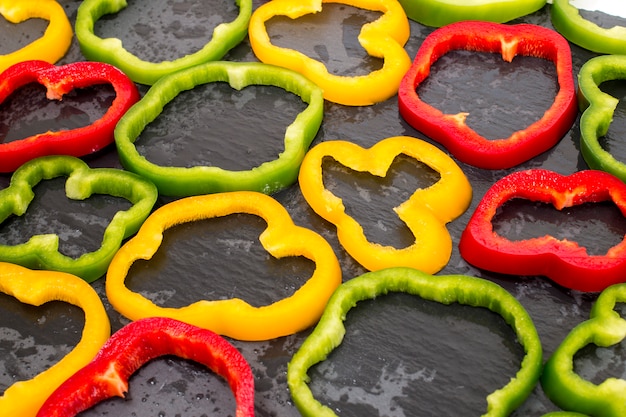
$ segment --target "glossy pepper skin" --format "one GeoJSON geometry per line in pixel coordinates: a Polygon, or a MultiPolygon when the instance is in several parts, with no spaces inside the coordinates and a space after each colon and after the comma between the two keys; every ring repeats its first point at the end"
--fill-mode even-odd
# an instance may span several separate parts
{"type": "Polygon", "coordinates": [[[571,42],[584,48],[594,52],[606,54],[626,54],[626,27],[622,26],[615,26],[611,28],[604,28],[582,17],[578,9],[567,0],[553,0],[551,7],[551,18],[555,29],[571,42]]]}
{"type": "Polygon", "coordinates": [[[569,131],[578,113],[572,68],[571,50],[567,41],[553,30],[530,24],[507,25],[496,23],[476,21],[465,21],[447,25],[432,32],[422,44],[411,67],[404,77],[398,93],[400,115],[413,127],[444,146],[460,161],[485,169],[501,169],[514,167],[550,149],[569,131]],[[554,61],[559,88],[553,103],[540,119],[525,129],[513,133],[510,137],[491,140],[485,138],[466,125],[465,120],[469,113],[446,114],[421,100],[416,90],[429,75],[431,66],[442,56],[451,50],[465,50],[481,52],[501,53],[504,60],[511,62],[516,55],[532,56],[554,61]]]}
{"type": "Polygon", "coordinates": [[[33,187],[42,181],[63,176],[67,177],[65,188],[68,199],[83,200],[94,194],[106,194],[127,199],[134,205],[127,210],[117,212],[105,230],[101,247],[93,252],[85,253],[76,259],[58,252],[59,236],[55,234],[34,235],[25,243],[14,245],[0,245],[0,261],[10,262],[34,269],[47,269],[71,273],[91,282],[101,277],[106,271],[110,261],[124,240],[136,232],[150,212],[157,198],[157,190],[152,183],[134,174],[122,170],[110,168],[98,168],[92,169],[80,159],[68,156],[48,156],[35,159],[23,165],[13,174],[9,187],[0,190],[0,224],[12,216],[20,216],[24,214],[34,197],[33,187]]]}
{"type": "Polygon", "coordinates": [[[0,142],[0,172],[6,173],[15,171],[22,164],[37,157],[57,154],[81,157],[97,151],[114,142],[113,131],[117,122],[122,116],[140,97],[135,85],[128,77],[116,68],[107,64],[92,62],[76,62],[60,66],[55,66],[46,62],[36,60],[17,63],[0,74],[0,103],[4,102],[16,90],[30,83],[37,83],[46,87],[48,100],[62,100],[63,96],[72,90],[102,84],[109,84],[114,88],[116,96],[111,106],[100,119],[87,126],[74,129],[40,133],[23,139],[9,142],[0,142]]]}
{"type": "Polygon", "coordinates": [[[322,88],[326,100],[344,105],[361,106],[373,104],[387,99],[396,94],[402,77],[410,66],[410,59],[403,46],[408,40],[410,32],[409,23],[404,10],[396,0],[355,0],[331,1],[359,8],[381,12],[382,16],[375,21],[364,25],[358,37],[359,42],[369,55],[384,60],[382,68],[362,76],[342,76],[331,74],[322,62],[310,58],[298,51],[272,45],[265,23],[275,16],[286,16],[292,19],[321,11],[324,3],[331,3],[324,0],[273,0],[262,5],[255,10],[250,21],[249,33],[250,43],[254,53],[263,62],[291,69],[304,75],[322,88]]]}
{"type": "Polygon", "coordinates": [[[241,353],[225,339],[208,330],[202,329],[172,319],[155,317],[132,322],[115,332],[92,361],[73,375],[52,394],[38,413],[36,417],[72,417],[104,400],[114,396],[123,397],[128,390],[128,380],[133,373],[150,360],[167,355],[173,355],[200,363],[226,379],[232,390],[237,403],[235,417],[254,417],[254,378],[248,363],[241,353]]]}
{"type": "Polygon", "coordinates": [[[377,270],[394,266],[409,266],[431,273],[439,272],[447,263],[451,255],[452,243],[446,224],[463,214],[471,202],[472,190],[470,183],[458,165],[446,154],[436,147],[426,142],[412,137],[399,136],[384,139],[367,150],[347,141],[328,141],[318,144],[308,152],[300,170],[299,183],[303,195],[307,202],[316,213],[336,226],[339,242],[353,258],[368,270],[377,270]],[[402,153],[426,165],[439,173],[440,179],[434,184],[426,188],[416,190],[409,199],[394,209],[398,216],[408,227],[415,237],[415,243],[405,248],[399,249],[368,241],[360,224],[346,213],[343,201],[324,187],[322,165],[324,158],[331,157],[339,163],[358,172],[366,172],[379,177],[385,177],[395,158],[402,153]]]}
{"type": "Polygon", "coordinates": [[[53,64],[65,55],[71,44],[73,33],[72,27],[62,6],[56,0],[0,0],[0,15],[10,22],[16,24],[32,18],[37,18],[49,21],[48,25],[42,37],[19,49],[4,55],[0,55],[0,73],[9,67],[20,62],[35,59],[44,61],[53,64]]]}
{"type": "Polygon", "coordinates": [[[11,296],[23,303],[39,306],[50,301],[60,301],[69,303],[82,309],[84,313],[84,326],[80,341],[66,356],[54,365],[30,380],[16,382],[5,390],[0,399],[0,409],[5,416],[34,417],[44,402],[58,386],[79,369],[90,362],[110,336],[110,326],[107,314],[100,298],[91,286],[76,276],[60,272],[31,270],[14,264],[0,262],[0,292],[11,296]]]}
{"type": "Polygon", "coordinates": [[[117,311],[132,320],[155,316],[168,317],[192,324],[238,340],[266,340],[291,334],[307,328],[316,322],[333,290],[341,283],[341,269],[331,246],[318,234],[308,229],[295,225],[284,207],[270,196],[255,192],[241,191],[184,198],[162,206],[149,216],[135,237],[122,246],[112,261],[106,276],[106,291],[108,299],[117,311]],[[274,257],[304,256],[316,263],[313,275],[291,296],[266,306],[254,307],[243,300],[236,298],[212,301],[202,300],[181,308],[170,308],[157,306],[150,300],[126,287],[124,281],[133,262],[139,259],[150,260],[161,244],[164,230],[178,224],[228,215],[235,213],[245,213],[259,216],[267,222],[267,227],[259,237],[261,244],[274,257]]]}
{"type": "Polygon", "coordinates": [[[572,241],[558,239],[550,235],[517,241],[511,241],[495,233],[491,223],[498,209],[509,200],[519,198],[551,204],[557,209],[588,203],[611,201],[626,215],[626,185],[617,178],[605,172],[592,170],[580,171],[567,176],[543,169],[533,169],[513,173],[496,182],[486,193],[474,212],[461,236],[459,244],[460,253],[465,260],[477,267],[494,272],[517,275],[544,275],[560,285],[570,289],[588,292],[601,291],[609,286],[626,280],[626,237],[618,244],[609,249],[605,255],[589,255],[585,248],[572,241]]]}
{"type": "Polygon", "coordinates": [[[111,38],[103,39],[96,35],[94,29],[96,22],[105,15],[117,13],[127,6],[127,0],[84,0],[79,7],[76,19],[75,32],[82,52],[89,60],[106,62],[119,68],[123,71],[134,81],[141,84],[152,85],[160,78],[166,75],[207,62],[219,60],[230,50],[241,42],[247,35],[249,21],[252,11],[252,0],[234,0],[239,9],[239,14],[236,19],[230,22],[224,22],[215,27],[212,37],[202,49],[194,53],[170,61],[150,62],[142,60],[125,49],[120,38],[111,38]]]}
{"type": "Polygon", "coordinates": [[[120,159],[125,168],[151,180],[158,188],[161,195],[182,197],[218,192],[248,190],[272,194],[296,182],[301,161],[318,131],[322,121],[324,108],[321,90],[314,84],[296,72],[260,63],[212,62],[181,71],[163,78],[153,85],[146,95],[123,116],[115,130],[115,139],[120,159]],[[226,170],[216,166],[171,167],[158,165],[149,161],[138,152],[135,142],[145,127],[161,113],[165,105],[182,92],[203,84],[214,82],[228,82],[232,88],[239,90],[250,85],[269,85],[278,87],[297,95],[308,105],[285,130],[284,149],[275,160],[265,162],[249,170],[237,171],[226,170]]]}
{"type": "Polygon", "coordinates": [[[626,303],[626,284],[617,284],[607,288],[600,294],[591,311],[589,320],[583,322],[576,326],[565,338],[546,363],[541,380],[543,390],[552,401],[562,409],[573,411],[596,417],[616,417],[626,415],[626,403],[624,399],[624,392],[626,388],[626,380],[614,377],[610,377],[599,384],[583,379],[574,369],[574,356],[587,345],[595,345],[599,347],[607,347],[618,345],[626,336],[626,322],[615,308],[617,303],[626,303]]]}
{"type": "Polygon", "coordinates": [[[333,294],[319,322],[294,355],[288,365],[287,380],[293,400],[303,417],[336,417],[336,413],[316,400],[307,384],[309,380],[307,373],[312,366],[324,360],[342,341],[345,334],[344,320],[349,310],[362,300],[373,299],[391,292],[403,292],[418,296],[424,299],[448,305],[459,304],[487,308],[500,315],[512,327],[525,351],[520,369],[508,384],[487,396],[487,411],[483,416],[507,416],[525,400],[538,382],[542,366],[542,349],[540,340],[532,320],[521,304],[508,292],[496,284],[483,279],[460,275],[450,275],[434,276],[414,269],[397,267],[366,273],[343,283],[333,294]]]}

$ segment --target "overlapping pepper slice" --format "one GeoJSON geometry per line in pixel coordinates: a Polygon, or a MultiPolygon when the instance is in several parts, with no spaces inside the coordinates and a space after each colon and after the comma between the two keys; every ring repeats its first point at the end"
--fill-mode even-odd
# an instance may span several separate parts
{"type": "Polygon", "coordinates": [[[478,278],[461,275],[451,275],[435,276],[410,268],[390,268],[378,271],[366,273],[343,283],[333,294],[318,324],[304,342],[288,364],[287,379],[293,400],[301,414],[306,417],[327,417],[336,416],[333,410],[323,405],[315,399],[307,383],[309,379],[307,372],[314,365],[324,360],[342,341],[345,334],[344,320],[349,310],[363,300],[372,299],[391,292],[405,292],[432,301],[448,305],[455,303],[477,307],[484,307],[502,316],[515,332],[519,342],[526,352],[518,372],[506,385],[487,396],[487,411],[484,416],[507,416],[525,400],[539,380],[542,366],[542,349],[540,340],[532,320],[522,305],[509,293],[497,284],[478,278]]]}
{"type": "Polygon", "coordinates": [[[410,66],[410,59],[403,47],[408,40],[410,32],[409,23],[404,11],[398,2],[389,0],[354,0],[332,1],[368,10],[378,11],[384,14],[379,19],[363,26],[358,37],[359,42],[369,55],[384,60],[383,67],[367,75],[350,77],[330,74],[325,65],[321,62],[308,57],[298,51],[272,45],[265,23],[273,17],[283,15],[293,19],[309,14],[320,12],[324,4],[330,1],[320,0],[296,1],[292,0],[275,0],[262,5],[255,10],[250,21],[249,36],[252,49],[256,56],[263,62],[288,68],[303,74],[322,88],[326,100],[340,104],[356,106],[369,105],[388,99],[397,93],[400,81],[410,66]]]}
{"type": "Polygon", "coordinates": [[[440,270],[447,264],[451,255],[452,243],[446,224],[463,214],[471,202],[472,192],[471,186],[463,172],[451,158],[436,147],[426,142],[412,137],[399,136],[385,139],[368,149],[364,149],[353,143],[344,141],[331,141],[323,142],[311,149],[307,154],[301,168],[299,182],[302,193],[307,202],[316,213],[336,226],[338,238],[341,244],[354,259],[370,271],[396,266],[410,266],[432,274],[440,270]],[[331,157],[341,164],[354,170],[384,177],[396,157],[401,153],[425,164],[440,174],[438,182],[426,188],[416,190],[409,199],[394,209],[398,216],[408,227],[415,237],[415,244],[399,249],[374,243],[368,241],[360,224],[346,213],[342,200],[326,189],[323,182],[322,164],[324,158],[331,157]]]}
{"type": "Polygon", "coordinates": [[[496,23],[476,21],[465,21],[447,25],[432,32],[425,40],[419,50],[411,68],[404,77],[398,93],[400,114],[411,126],[445,146],[458,160],[480,168],[491,169],[510,168],[528,160],[553,147],[569,130],[578,114],[572,69],[571,51],[568,42],[553,30],[530,24],[507,25],[496,23]],[[515,132],[508,138],[487,140],[465,124],[467,113],[446,114],[421,100],[415,89],[429,76],[431,65],[450,50],[464,50],[497,53],[501,53],[504,60],[510,62],[517,55],[531,56],[554,61],[559,87],[554,102],[540,119],[525,129],[515,132]]]}
{"type": "Polygon", "coordinates": [[[254,417],[254,377],[248,363],[241,353],[225,339],[210,330],[203,329],[172,319],[154,317],[132,322],[115,332],[92,361],[74,374],[55,391],[45,403],[37,415],[39,417],[72,417],[104,400],[114,396],[123,397],[128,390],[128,380],[133,373],[150,360],[167,355],[173,355],[200,363],[226,379],[233,392],[236,402],[235,417],[254,417]]]}
{"type": "Polygon", "coordinates": [[[15,245],[0,245],[0,261],[10,262],[34,269],[47,269],[71,273],[91,282],[104,275],[111,259],[124,240],[138,230],[143,221],[149,214],[157,198],[157,188],[148,181],[132,173],[117,169],[107,168],[92,169],[80,159],[68,156],[48,156],[35,159],[21,166],[12,176],[10,186],[0,191],[0,223],[13,215],[22,216],[34,198],[33,187],[43,180],[66,176],[65,192],[69,199],[82,200],[94,194],[105,194],[126,199],[134,205],[127,210],[117,212],[105,230],[101,247],[93,252],[85,253],[76,259],[58,252],[59,236],[55,234],[34,235],[26,243],[15,245]]]}
{"type": "Polygon", "coordinates": [[[459,247],[461,255],[470,263],[485,270],[514,275],[544,275],[558,284],[574,290],[593,292],[600,291],[613,284],[626,281],[626,237],[618,244],[612,247],[603,255],[589,255],[585,248],[572,241],[558,239],[551,235],[518,241],[511,241],[495,233],[491,222],[500,206],[512,199],[519,198],[551,204],[557,209],[588,203],[611,201],[626,215],[626,185],[617,178],[605,172],[592,170],[580,171],[567,176],[543,169],[536,169],[516,172],[501,179],[488,190],[474,212],[461,236],[459,247]]]}
{"type": "Polygon", "coordinates": [[[566,337],[545,364],[541,379],[541,383],[544,391],[550,399],[562,409],[569,410],[592,416],[613,417],[626,415],[626,403],[624,399],[624,393],[626,389],[626,380],[614,377],[609,377],[599,384],[584,379],[574,370],[574,360],[577,353],[588,345],[595,345],[599,347],[607,347],[618,345],[626,336],[626,322],[615,309],[617,303],[626,303],[626,284],[617,284],[607,288],[600,294],[591,311],[589,320],[583,322],[576,326],[566,337]]]}
{"type": "Polygon", "coordinates": [[[183,198],[163,206],[150,215],[135,237],[122,246],[112,261],[107,273],[106,284],[107,297],[115,309],[132,320],[153,316],[169,317],[198,326],[235,339],[244,340],[265,340],[291,334],[307,328],[316,322],[333,290],[341,283],[341,270],[337,259],[330,245],[318,234],[308,229],[294,225],[285,208],[272,198],[262,193],[242,191],[183,198]],[[157,306],[150,300],[126,287],[124,281],[133,262],[139,259],[150,259],[156,252],[162,240],[164,230],[178,224],[228,215],[236,213],[245,213],[259,216],[267,222],[267,227],[259,237],[261,244],[274,257],[304,256],[315,263],[315,269],[308,281],[291,296],[266,306],[254,307],[238,298],[211,301],[202,300],[181,308],[169,308],[157,306]]]}
{"type": "Polygon", "coordinates": [[[0,292],[13,296],[21,302],[38,306],[50,301],[63,301],[83,309],[85,322],[81,339],[71,352],[54,365],[30,380],[17,382],[5,390],[0,399],[0,409],[5,416],[34,417],[42,405],[55,389],[74,373],[92,360],[110,336],[109,320],[101,300],[93,288],[78,277],[61,272],[43,271],[35,271],[13,264],[0,262],[0,292]]]}
{"type": "Polygon", "coordinates": [[[48,100],[61,100],[63,96],[72,90],[102,84],[109,84],[114,88],[116,96],[111,106],[100,119],[87,126],[69,130],[42,133],[15,141],[0,143],[0,172],[12,172],[24,163],[37,157],[56,154],[76,156],[83,156],[101,149],[114,142],[113,129],[122,116],[140,97],[135,85],[129,78],[116,68],[107,64],[92,62],[76,62],[61,66],[55,66],[46,62],[34,60],[21,62],[10,67],[0,75],[0,103],[4,101],[16,90],[30,83],[38,83],[46,87],[48,100]]]}
{"type": "Polygon", "coordinates": [[[35,59],[42,60],[52,64],[56,62],[65,55],[71,44],[73,33],[71,24],[62,6],[55,0],[0,0],[0,14],[8,21],[16,24],[32,18],[38,18],[50,21],[42,37],[19,49],[5,55],[0,55],[0,73],[12,65],[24,61],[35,59]]]}
{"type": "Polygon", "coordinates": [[[249,21],[252,11],[252,0],[235,0],[239,10],[239,15],[232,22],[224,22],[215,27],[211,39],[202,49],[194,53],[170,61],[156,62],[150,62],[142,60],[124,48],[122,42],[119,38],[112,38],[102,39],[95,34],[94,28],[98,20],[107,14],[115,14],[127,6],[127,0],[84,0],[79,7],[76,19],[75,32],[83,54],[90,60],[106,62],[119,68],[123,71],[135,82],[152,86],[160,77],[207,62],[219,60],[230,50],[241,42],[247,35],[249,21]]]}
{"type": "Polygon", "coordinates": [[[164,77],[151,87],[147,94],[123,116],[115,130],[115,139],[120,159],[125,168],[151,180],[158,188],[160,193],[169,196],[188,196],[227,191],[249,190],[270,194],[293,184],[296,180],[301,162],[318,131],[323,117],[323,100],[321,90],[311,82],[296,72],[260,63],[212,62],[164,77]],[[213,166],[176,167],[160,166],[149,161],[138,152],[135,142],[145,127],[161,113],[165,105],[183,91],[191,89],[198,85],[221,81],[230,83],[231,87],[238,90],[250,85],[272,85],[297,95],[308,105],[285,130],[284,149],[275,160],[265,162],[246,171],[232,171],[213,166]]]}

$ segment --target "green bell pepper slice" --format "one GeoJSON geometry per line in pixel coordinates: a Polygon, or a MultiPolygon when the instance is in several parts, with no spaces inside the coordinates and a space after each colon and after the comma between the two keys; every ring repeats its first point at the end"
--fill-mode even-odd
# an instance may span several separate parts
{"type": "Polygon", "coordinates": [[[300,165],[322,122],[324,106],[322,90],[312,82],[294,71],[256,62],[229,62],[222,61],[203,64],[164,77],[152,86],[143,98],[137,103],[121,118],[114,132],[115,140],[120,159],[125,168],[151,180],[162,195],[182,197],[228,191],[255,191],[270,194],[280,190],[296,182],[300,165]],[[198,85],[220,81],[229,83],[231,87],[238,90],[250,85],[266,85],[275,86],[297,95],[308,105],[285,130],[284,149],[275,160],[265,162],[249,170],[237,171],[226,170],[216,166],[173,167],[161,166],[149,161],[139,153],[134,143],[144,128],[161,113],[165,105],[183,91],[191,89],[198,85]]]}
{"type": "Polygon", "coordinates": [[[326,359],[330,352],[341,343],[345,333],[344,321],[349,310],[362,300],[371,299],[389,292],[404,292],[447,305],[455,303],[477,307],[484,307],[500,315],[515,330],[519,342],[526,352],[518,372],[506,385],[487,396],[487,412],[484,416],[507,416],[525,400],[538,382],[542,366],[542,346],[536,329],[528,313],[515,297],[497,284],[483,279],[461,275],[450,275],[434,276],[415,269],[403,267],[394,267],[373,272],[369,272],[345,282],[337,288],[331,297],[321,318],[314,330],[306,339],[288,364],[287,381],[295,404],[302,415],[306,417],[335,417],[335,412],[315,399],[307,383],[309,379],[307,372],[312,366],[326,359]]]}
{"type": "Polygon", "coordinates": [[[234,0],[239,8],[239,14],[235,20],[221,23],[215,28],[211,39],[203,48],[196,52],[170,61],[150,62],[142,60],[125,49],[120,38],[112,38],[102,39],[95,34],[94,29],[97,21],[105,15],[117,13],[128,5],[126,0],[84,0],[79,7],[76,18],[75,31],[82,53],[89,60],[105,62],[114,65],[123,71],[134,81],[142,84],[151,85],[163,76],[179,70],[207,62],[219,60],[230,50],[237,45],[247,36],[248,26],[252,12],[252,0],[234,0]]]}
{"type": "Polygon", "coordinates": [[[33,269],[44,269],[69,273],[78,276],[89,283],[104,275],[111,260],[125,239],[136,232],[150,213],[158,195],[156,188],[152,183],[132,173],[112,168],[91,168],[83,161],[75,157],[58,155],[36,158],[26,163],[13,173],[9,187],[0,190],[0,224],[13,215],[20,216],[25,213],[34,197],[33,187],[43,180],[66,176],[65,191],[68,198],[76,200],[83,200],[94,194],[104,194],[124,198],[134,204],[127,210],[117,212],[105,230],[101,247],[93,252],[85,253],[76,259],[58,252],[59,236],[55,234],[45,234],[32,236],[26,243],[15,245],[0,245],[0,261],[12,263],[33,269]]]}

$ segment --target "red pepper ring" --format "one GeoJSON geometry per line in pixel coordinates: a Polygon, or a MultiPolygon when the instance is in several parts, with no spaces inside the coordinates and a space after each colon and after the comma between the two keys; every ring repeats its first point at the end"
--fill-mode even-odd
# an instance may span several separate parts
{"type": "Polygon", "coordinates": [[[254,378],[248,363],[241,353],[225,339],[211,331],[166,318],[147,318],[127,325],[115,332],[92,361],[73,375],[54,391],[44,404],[37,415],[39,417],[67,417],[74,416],[104,400],[114,396],[123,397],[128,390],[128,379],[137,370],[147,362],[160,356],[173,355],[203,364],[227,380],[236,399],[236,417],[254,416],[254,378]]]}
{"type": "Polygon", "coordinates": [[[501,169],[513,167],[528,160],[553,147],[571,127],[578,113],[570,47],[567,41],[555,31],[532,24],[509,25],[478,21],[465,21],[448,25],[434,31],[423,42],[411,67],[403,79],[399,89],[399,111],[403,118],[416,129],[445,146],[458,160],[480,168],[491,169],[501,169]],[[467,113],[446,114],[421,100],[415,89],[429,76],[431,65],[450,50],[465,50],[496,53],[500,52],[505,61],[511,62],[516,55],[533,56],[555,62],[559,90],[552,105],[538,121],[504,139],[488,140],[466,125],[465,120],[467,113]]]}
{"type": "Polygon", "coordinates": [[[616,177],[603,171],[585,170],[566,176],[548,170],[536,169],[516,172],[497,181],[487,192],[477,207],[461,236],[459,247],[462,257],[476,267],[499,273],[519,275],[542,275],[569,289],[592,292],[601,291],[611,285],[626,281],[626,237],[618,244],[609,249],[605,255],[589,255],[586,249],[571,241],[561,240],[549,235],[520,241],[511,241],[495,233],[491,222],[498,208],[513,197],[553,204],[556,209],[588,203],[612,201],[626,217],[626,185],[616,177]]]}
{"type": "Polygon", "coordinates": [[[14,91],[30,83],[39,83],[47,88],[47,98],[51,100],[61,100],[63,96],[74,89],[109,83],[114,88],[116,96],[111,106],[101,118],[87,126],[69,130],[42,133],[19,140],[0,144],[0,172],[12,172],[24,163],[37,157],[58,154],[80,157],[100,150],[114,141],[113,131],[119,119],[139,98],[137,87],[123,72],[108,64],[93,62],[76,62],[61,66],[55,66],[44,61],[32,60],[15,64],[0,74],[0,103],[4,102],[14,91]]]}

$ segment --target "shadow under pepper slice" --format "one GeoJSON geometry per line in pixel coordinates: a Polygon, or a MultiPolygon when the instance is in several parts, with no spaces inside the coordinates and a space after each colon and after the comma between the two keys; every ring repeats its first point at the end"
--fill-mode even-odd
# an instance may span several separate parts
{"type": "Polygon", "coordinates": [[[115,332],[92,361],[73,375],[56,390],[45,403],[37,415],[39,417],[72,417],[104,400],[114,396],[123,397],[128,390],[128,380],[132,374],[147,362],[160,356],[173,355],[200,363],[226,379],[232,390],[237,404],[235,412],[236,417],[254,417],[254,377],[248,363],[241,353],[225,339],[210,331],[171,319],[154,317],[132,322],[115,332]]]}
{"type": "Polygon", "coordinates": [[[62,254],[58,251],[59,236],[55,234],[34,235],[25,243],[17,245],[0,245],[0,261],[10,262],[34,269],[47,269],[71,273],[91,282],[103,276],[106,271],[110,261],[124,240],[137,231],[152,209],[158,195],[155,186],[148,181],[132,173],[112,168],[100,168],[92,169],[80,159],[68,156],[48,156],[35,159],[23,165],[13,174],[9,187],[0,191],[0,223],[13,215],[20,216],[24,214],[34,197],[33,187],[43,180],[66,176],[65,190],[68,198],[76,200],[83,200],[94,194],[105,194],[127,199],[134,205],[126,211],[118,211],[105,230],[101,246],[98,250],[73,258],[62,254]]]}
{"type": "Polygon", "coordinates": [[[432,32],[422,44],[411,67],[402,80],[398,93],[400,114],[411,126],[446,147],[458,160],[480,168],[491,169],[501,169],[513,167],[530,159],[553,147],[571,128],[578,113],[573,75],[571,53],[568,42],[555,31],[532,24],[509,25],[478,21],[465,21],[447,25],[432,32]],[[525,129],[515,132],[507,138],[488,140],[469,127],[465,122],[468,113],[446,114],[423,101],[415,89],[429,76],[431,67],[441,56],[453,50],[464,50],[495,53],[501,53],[504,60],[510,63],[516,55],[530,56],[554,61],[559,88],[553,103],[540,119],[525,129]]]}
{"type": "Polygon", "coordinates": [[[309,379],[307,372],[314,365],[324,360],[342,341],[345,334],[345,328],[343,324],[349,310],[363,300],[372,299],[390,292],[404,292],[447,305],[455,303],[477,307],[484,307],[502,316],[515,332],[519,342],[525,350],[525,355],[521,363],[521,368],[508,384],[487,396],[487,412],[484,416],[507,416],[525,400],[538,382],[542,366],[542,349],[540,340],[531,318],[521,304],[509,293],[499,285],[483,279],[460,275],[449,275],[435,276],[410,268],[390,268],[374,272],[370,272],[349,280],[342,284],[331,297],[318,324],[306,339],[288,364],[287,380],[293,400],[301,414],[306,417],[335,417],[335,412],[315,399],[307,383],[309,379]]]}
{"type": "Polygon", "coordinates": [[[317,233],[294,224],[285,208],[270,196],[256,192],[240,191],[183,198],[163,206],[150,215],[134,238],[121,247],[111,262],[106,279],[106,291],[108,299],[117,311],[132,320],[153,316],[171,317],[238,340],[266,340],[291,334],[307,328],[316,322],[333,290],[341,283],[341,270],[337,259],[330,245],[317,233]],[[274,257],[304,256],[316,263],[313,275],[291,296],[266,306],[254,307],[239,298],[212,301],[202,300],[181,308],[167,308],[158,306],[142,295],[127,288],[124,282],[131,265],[138,259],[150,260],[161,244],[164,230],[178,224],[228,215],[235,213],[245,213],[259,216],[267,222],[267,227],[259,237],[261,244],[274,257]]]}
{"type": "Polygon", "coordinates": [[[92,287],[78,277],[66,273],[49,271],[35,271],[13,264],[0,262],[0,292],[14,297],[23,303],[39,306],[49,301],[60,301],[72,304],[83,310],[85,322],[81,339],[71,352],[54,365],[30,380],[17,382],[5,390],[0,399],[0,409],[4,416],[34,417],[44,402],[52,393],[59,386],[76,371],[90,362],[110,336],[110,326],[108,317],[101,300],[92,287]]]}

